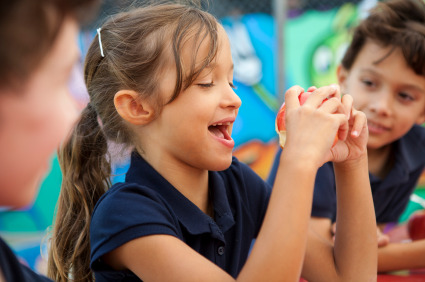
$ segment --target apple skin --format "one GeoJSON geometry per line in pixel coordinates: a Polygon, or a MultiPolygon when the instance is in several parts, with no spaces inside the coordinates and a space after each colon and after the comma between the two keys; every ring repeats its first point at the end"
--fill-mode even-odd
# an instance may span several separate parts
{"type": "MultiPolygon", "coordinates": [[[[277,114],[275,125],[275,129],[278,134],[280,147],[283,148],[286,142],[286,125],[285,118],[286,108],[285,103],[283,103],[277,114]]],[[[301,105],[305,104],[304,103],[312,93],[312,92],[307,91],[300,94],[298,97],[300,104],[301,105]]],[[[334,141],[332,147],[336,144],[338,140],[338,136],[336,135],[334,139],[334,141]]],[[[325,98],[322,103],[323,103],[329,99],[325,98]]]]}
{"type": "Polygon", "coordinates": [[[425,239],[425,210],[420,210],[413,212],[410,216],[407,225],[408,233],[411,239],[414,240],[418,240],[425,239]]]}

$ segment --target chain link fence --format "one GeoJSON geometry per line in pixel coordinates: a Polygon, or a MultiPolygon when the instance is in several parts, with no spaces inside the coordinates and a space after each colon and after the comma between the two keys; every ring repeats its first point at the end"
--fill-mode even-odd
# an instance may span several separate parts
{"type": "MultiPolygon", "coordinates": [[[[202,5],[206,10],[215,15],[218,19],[229,16],[256,13],[263,13],[271,15],[275,15],[274,11],[275,1],[283,1],[286,5],[287,15],[289,18],[297,16],[308,10],[317,10],[322,11],[340,7],[346,3],[358,4],[366,0],[263,0],[259,1],[247,0],[201,0],[202,5]]],[[[87,28],[99,27],[106,17],[123,10],[153,2],[154,3],[163,0],[104,0],[97,18],[92,23],[88,24],[87,28]]],[[[180,2],[185,2],[184,0],[180,2]]]]}
{"type": "MultiPolygon", "coordinates": [[[[264,13],[272,15],[274,14],[274,0],[253,1],[251,0],[210,0],[210,7],[209,11],[218,18],[220,18],[237,14],[264,13]]],[[[326,10],[339,7],[348,2],[355,4],[362,2],[362,0],[285,0],[278,0],[286,2],[286,8],[288,12],[288,16],[295,16],[307,10],[326,10]]]]}

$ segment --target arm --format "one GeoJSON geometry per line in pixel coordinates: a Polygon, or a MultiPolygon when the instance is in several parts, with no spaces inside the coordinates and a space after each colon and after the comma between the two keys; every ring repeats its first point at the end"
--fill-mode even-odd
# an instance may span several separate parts
{"type": "MultiPolygon", "coordinates": [[[[340,110],[341,106],[340,99],[330,99],[325,106],[320,106],[325,98],[331,95],[335,95],[336,89],[331,87],[325,87],[317,91],[317,95],[312,95],[302,107],[299,105],[298,96],[302,90],[300,87],[293,87],[286,94],[288,138],[281,157],[274,187],[272,191],[268,208],[258,238],[246,263],[237,278],[238,281],[282,281],[283,277],[286,281],[298,281],[303,263],[307,241],[308,225],[311,210],[314,181],[318,167],[327,160],[324,156],[331,146],[336,132],[342,126],[347,125],[347,120],[345,114],[331,114],[340,110]],[[318,136],[326,136],[323,138],[305,138],[311,134],[318,136]]],[[[135,239],[126,243],[104,256],[105,261],[116,269],[129,269],[145,281],[233,281],[231,277],[221,269],[194,251],[183,242],[176,238],[166,235],[152,235],[135,239]]]]}
{"type": "Polygon", "coordinates": [[[378,248],[378,272],[384,272],[400,270],[421,268],[425,267],[425,240],[420,240],[407,243],[391,243],[384,247],[378,248]]]}
{"type": "MultiPolygon", "coordinates": [[[[312,219],[312,227],[315,231],[310,233],[306,259],[303,271],[303,277],[310,281],[371,281],[376,280],[377,258],[376,224],[368,172],[368,166],[366,149],[367,129],[365,125],[359,131],[357,124],[364,124],[365,118],[363,114],[353,111],[357,118],[353,122],[351,132],[356,131],[361,133],[358,138],[348,137],[342,145],[348,146],[335,149],[334,153],[344,149],[348,151],[352,158],[341,162],[334,161],[335,178],[337,190],[337,228],[334,245],[329,239],[330,222],[322,219],[312,219]]],[[[338,160],[338,154],[335,155],[338,160]]]]}

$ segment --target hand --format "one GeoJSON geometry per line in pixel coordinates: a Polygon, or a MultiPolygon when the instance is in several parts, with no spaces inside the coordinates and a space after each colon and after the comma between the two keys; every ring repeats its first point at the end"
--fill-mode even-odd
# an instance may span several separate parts
{"type": "MultiPolygon", "coordinates": [[[[291,87],[286,93],[285,97],[286,111],[285,121],[286,125],[286,143],[284,149],[286,155],[293,154],[296,159],[306,161],[312,163],[318,167],[332,158],[331,150],[336,134],[344,139],[345,141],[349,126],[347,117],[350,116],[351,105],[344,105],[341,99],[339,87],[334,85],[317,88],[308,88],[314,91],[301,106],[298,97],[305,90],[298,86],[291,87]]],[[[347,104],[349,104],[349,99],[347,99],[347,104]]]]}
{"type": "MultiPolygon", "coordinates": [[[[389,236],[385,234],[384,235],[378,226],[377,228],[377,236],[378,248],[382,247],[387,246],[390,240],[389,236]]],[[[331,229],[331,230],[333,241],[335,240],[336,228],[336,223],[333,223],[331,229]]]]}
{"type": "Polygon", "coordinates": [[[341,162],[346,161],[355,160],[367,153],[367,142],[368,138],[367,119],[364,113],[356,110],[353,106],[353,98],[349,95],[344,95],[342,98],[342,103],[348,114],[348,131],[345,131],[345,128],[340,128],[338,134],[339,140],[335,146],[330,150],[330,154],[329,159],[334,162],[341,162]]]}

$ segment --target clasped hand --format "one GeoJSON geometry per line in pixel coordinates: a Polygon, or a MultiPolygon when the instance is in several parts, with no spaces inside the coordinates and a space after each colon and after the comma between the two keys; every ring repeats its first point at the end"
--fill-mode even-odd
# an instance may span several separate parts
{"type": "Polygon", "coordinates": [[[285,93],[287,141],[284,150],[290,152],[296,152],[297,158],[314,162],[318,167],[327,161],[342,162],[354,160],[366,155],[366,146],[368,137],[367,122],[366,117],[364,113],[356,110],[353,106],[353,98],[348,94],[341,96],[340,88],[336,84],[319,88],[311,87],[307,90],[312,93],[302,106],[297,98],[305,90],[299,86],[292,87],[285,93]],[[332,147],[336,134],[338,137],[338,142],[332,147]]]}

